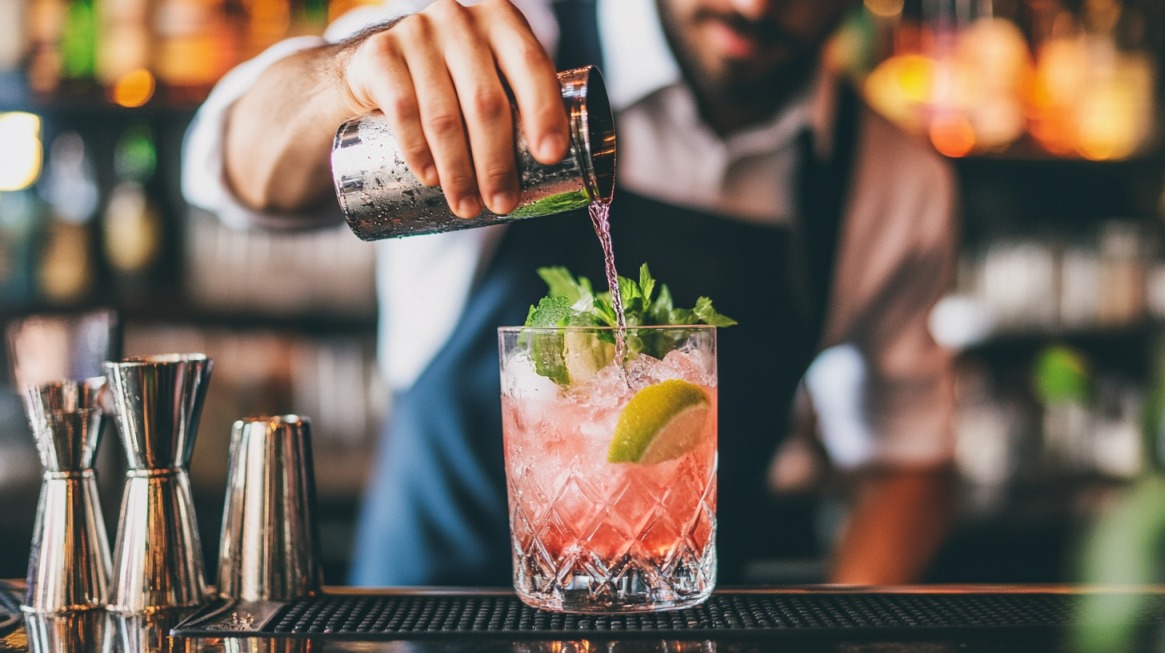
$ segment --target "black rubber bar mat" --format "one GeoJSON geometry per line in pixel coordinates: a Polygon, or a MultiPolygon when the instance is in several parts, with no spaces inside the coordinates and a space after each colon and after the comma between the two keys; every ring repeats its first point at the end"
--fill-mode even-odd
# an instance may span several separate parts
{"type": "Polygon", "coordinates": [[[1152,593],[1065,594],[1057,593],[777,593],[726,591],[715,594],[703,605],[679,611],[622,615],[568,615],[535,610],[508,594],[350,594],[324,595],[287,603],[220,602],[207,607],[174,629],[173,635],[188,637],[258,636],[363,639],[424,639],[478,635],[514,638],[666,637],[671,638],[738,636],[834,632],[848,634],[923,631],[1062,628],[1089,621],[1092,607],[1101,606],[1096,612],[1111,620],[1116,605],[1123,621],[1132,624],[1165,624],[1165,595],[1152,593]]]}

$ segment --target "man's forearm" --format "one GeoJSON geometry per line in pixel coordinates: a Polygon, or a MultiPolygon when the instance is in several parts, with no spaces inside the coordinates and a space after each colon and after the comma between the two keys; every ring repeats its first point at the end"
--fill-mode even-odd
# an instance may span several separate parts
{"type": "Polygon", "coordinates": [[[231,109],[227,118],[225,141],[225,173],[234,193],[245,204],[260,211],[296,211],[315,207],[328,200],[332,191],[329,158],[332,140],[339,125],[354,114],[340,71],[346,51],[344,46],[332,45],[302,51],[275,63],[231,109]]]}
{"type": "Polygon", "coordinates": [[[870,474],[861,480],[855,505],[837,545],[831,577],[831,582],[860,585],[891,585],[918,582],[948,531],[953,509],[955,473],[948,467],[927,469],[881,470],[870,474]]]}

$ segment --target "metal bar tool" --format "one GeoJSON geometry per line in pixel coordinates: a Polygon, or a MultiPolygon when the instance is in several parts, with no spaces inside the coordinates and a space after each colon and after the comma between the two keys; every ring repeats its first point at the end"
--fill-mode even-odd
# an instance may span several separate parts
{"type": "Polygon", "coordinates": [[[115,547],[113,578],[108,609],[116,613],[146,613],[199,605],[209,598],[203,571],[203,559],[187,470],[192,453],[200,414],[214,361],[202,354],[166,354],[105,363],[119,435],[127,456],[128,468],[115,547]]]}
{"type": "Polygon", "coordinates": [[[288,601],[318,593],[322,585],[318,531],[315,519],[315,494],[309,419],[296,415],[248,417],[235,422],[231,436],[227,489],[222,526],[217,585],[218,596],[253,601],[288,601]]]}
{"type": "Polygon", "coordinates": [[[110,563],[109,547],[92,466],[102,430],[104,414],[100,404],[105,378],[97,377],[82,381],[65,381],[24,387],[23,399],[44,471],[35,524],[22,610],[31,613],[59,613],[103,608],[107,600],[110,563]]]}

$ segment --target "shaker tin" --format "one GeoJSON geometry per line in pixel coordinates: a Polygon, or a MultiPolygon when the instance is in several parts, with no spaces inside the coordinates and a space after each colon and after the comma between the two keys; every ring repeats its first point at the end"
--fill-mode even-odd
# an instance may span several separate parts
{"type": "Polygon", "coordinates": [[[600,72],[593,65],[558,73],[570,129],[570,150],[560,163],[545,166],[533,158],[520,128],[515,107],[516,156],[521,194],[516,210],[501,216],[484,209],[476,218],[464,219],[451,213],[440,186],[427,186],[410,172],[384,114],[375,113],[348,121],[340,127],[334,140],[331,159],[336,194],[348,225],[359,238],[367,241],[456,230],[560,213],[610,199],[614,184],[616,143],[613,116],[600,72]]]}

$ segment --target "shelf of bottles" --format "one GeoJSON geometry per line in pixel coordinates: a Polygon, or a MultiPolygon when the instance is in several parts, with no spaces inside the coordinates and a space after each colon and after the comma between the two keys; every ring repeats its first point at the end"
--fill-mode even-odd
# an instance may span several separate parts
{"type": "Polygon", "coordinates": [[[1124,159],[1157,147],[1160,89],[1158,69],[1162,62],[1162,42],[1165,37],[1165,5],[1155,0],[864,0],[865,10],[835,47],[834,58],[855,71],[872,106],[899,125],[929,141],[940,152],[950,157],[999,156],[1034,158],[1065,157],[1099,161],[1124,159]]]}
{"type": "MultiPolygon", "coordinates": [[[[1016,503],[1016,494],[1039,494],[1050,503],[1072,503],[1078,518],[1085,518],[1097,509],[1098,490],[1115,491],[1161,465],[1162,428],[1150,418],[1150,411],[1165,395],[1165,235],[1160,217],[1165,211],[1122,214],[1117,207],[1111,215],[1064,214],[1030,219],[1022,228],[1006,223],[979,235],[962,252],[955,287],[930,316],[933,335],[958,352],[956,439],[958,466],[970,489],[964,496],[986,513],[1016,503]]],[[[1156,190],[1165,187],[1158,168],[1156,190]]]]}
{"type": "MultiPolygon", "coordinates": [[[[319,499],[328,509],[326,556],[334,569],[344,566],[347,530],[387,399],[375,363],[374,248],[342,228],[305,233],[233,232],[212,216],[185,205],[179,187],[179,158],[185,130],[199,103],[225,71],[284,37],[321,32],[329,19],[355,5],[352,0],[0,0],[0,329],[12,315],[41,311],[66,312],[99,305],[117,308],[123,319],[125,355],[201,350],[216,360],[215,376],[205,409],[191,478],[206,542],[216,542],[225,472],[225,452],[232,422],[246,415],[297,412],[313,419],[319,499]]],[[[15,499],[0,514],[9,527],[0,537],[0,561],[19,561],[30,540],[32,509],[16,498],[35,495],[38,479],[35,451],[0,345],[0,492],[15,499]]],[[[103,445],[107,496],[116,498],[120,451],[107,432],[103,445]]],[[[19,566],[3,568],[3,578],[23,574],[19,566]]]]}
{"type": "MultiPolygon", "coordinates": [[[[255,292],[260,280],[251,275],[231,285],[224,278],[239,269],[229,258],[249,260],[251,273],[285,255],[319,260],[313,252],[337,251],[335,235],[239,237],[245,248],[214,246],[201,251],[193,246],[227,240],[202,223],[191,221],[178,189],[178,161],[184,128],[199,103],[228,69],[285,37],[322,32],[328,20],[363,0],[0,0],[0,146],[5,154],[0,160],[0,306],[10,310],[100,303],[136,310],[148,306],[161,315],[174,315],[202,301],[202,313],[244,321],[250,313],[298,316],[338,315],[340,323],[370,326],[373,302],[369,293],[338,298],[321,290],[321,274],[294,274],[272,294],[255,292]]],[[[346,278],[371,272],[371,252],[349,245],[345,254],[334,256],[346,278]]]]}
{"type": "Polygon", "coordinates": [[[81,104],[89,110],[100,104],[123,107],[166,106],[185,108],[195,105],[228,69],[285,37],[321,33],[328,21],[365,0],[0,0],[0,74],[6,81],[0,88],[0,104],[31,101],[62,105],[81,104]]]}
{"type": "Polygon", "coordinates": [[[953,160],[962,190],[962,242],[956,286],[932,314],[932,333],[958,352],[956,462],[967,487],[968,514],[998,514],[1002,510],[1037,503],[1086,512],[1098,499],[1081,488],[1120,485],[1157,465],[1143,417],[1165,367],[1154,362],[1165,319],[1165,237],[1165,167],[1161,68],[1165,61],[1165,4],[1155,0],[864,0],[864,12],[843,30],[832,51],[832,60],[851,71],[874,109],[953,160]]]}

